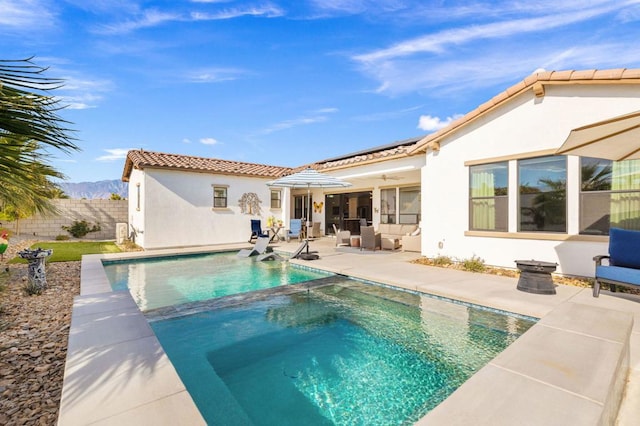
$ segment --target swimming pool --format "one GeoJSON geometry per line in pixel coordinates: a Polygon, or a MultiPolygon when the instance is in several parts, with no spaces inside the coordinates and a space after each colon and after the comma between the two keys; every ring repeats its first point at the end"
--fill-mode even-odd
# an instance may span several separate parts
{"type": "Polygon", "coordinates": [[[232,305],[185,316],[150,322],[154,331],[208,424],[241,424],[274,425],[298,424],[313,425],[369,425],[412,424],[441,402],[472,375],[534,324],[534,320],[417,294],[363,283],[343,277],[335,277],[329,285],[308,288],[303,286],[294,294],[269,296],[269,290],[263,291],[264,297],[244,304],[234,300],[232,305]]]}
{"type": "Polygon", "coordinates": [[[237,257],[235,252],[190,255],[109,261],[102,262],[113,291],[129,290],[142,312],[162,307],[197,301],[306,281],[328,276],[332,274],[299,267],[286,262],[273,261],[269,262],[258,262],[253,259],[241,258],[237,257]]]}

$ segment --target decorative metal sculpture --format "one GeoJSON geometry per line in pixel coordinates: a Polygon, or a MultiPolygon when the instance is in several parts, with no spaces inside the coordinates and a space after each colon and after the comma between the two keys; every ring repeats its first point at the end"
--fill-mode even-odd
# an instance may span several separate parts
{"type": "Polygon", "coordinates": [[[53,251],[52,249],[43,249],[39,248],[34,250],[29,249],[25,249],[17,253],[22,258],[28,260],[28,278],[31,284],[37,288],[43,290],[46,286],[45,259],[51,255],[53,251]]]}
{"type": "Polygon", "coordinates": [[[262,203],[256,193],[244,193],[240,199],[238,200],[240,209],[242,214],[257,215],[261,215],[261,211],[260,204],[262,203]]]}

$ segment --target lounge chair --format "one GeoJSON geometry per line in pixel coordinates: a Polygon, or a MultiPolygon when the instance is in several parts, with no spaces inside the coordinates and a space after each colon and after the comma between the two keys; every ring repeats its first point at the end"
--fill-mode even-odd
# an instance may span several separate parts
{"type": "Polygon", "coordinates": [[[299,239],[303,238],[302,237],[302,219],[291,219],[290,222],[290,226],[286,237],[288,242],[293,236],[299,239]]]}
{"type": "Polygon", "coordinates": [[[270,241],[269,235],[257,237],[257,240],[253,248],[249,249],[244,249],[240,250],[237,254],[238,257],[247,257],[264,254],[268,250],[268,246],[270,241]]]}
{"type": "Polygon", "coordinates": [[[336,238],[336,247],[341,246],[350,246],[350,239],[351,235],[350,231],[347,230],[339,231],[335,224],[332,224],[336,238]]]}
{"type": "MultiPolygon", "coordinates": [[[[261,254],[256,259],[256,261],[275,260],[288,260],[298,258],[304,250],[308,245],[308,240],[303,240],[293,253],[289,257],[284,257],[274,252],[261,254]]],[[[314,251],[309,253],[315,253],[314,251]]]]}
{"type": "Polygon", "coordinates": [[[248,242],[251,243],[254,239],[262,237],[269,237],[269,233],[262,231],[261,225],[261,221],[258,219],[252,219],[251,222],[251,234],[250,238],[248,242]]]}
{"type": "Polygon", "coordinates": [[[616,228],[611,228],[609,234],[609,255],[600,255],[593,258],[596,264],[595,280],[593,290],[593,296],[598,298],[601,284],[605,283],[609,285],[612,292],[615,292],[618,285],[636,289],[640,289],[640,231],[627,230],[616,228]],[[603,265],[602,260],[608,259],[608,265],[603,265]]]}
{"type": "Polygon", "coordinates": [[[366,249],[370,249],[374,251],[378,248],[381,248],[381,233],[376,233],[373,226],[364,226],[360,228],[361,234],[361,250],[366,249]]]}

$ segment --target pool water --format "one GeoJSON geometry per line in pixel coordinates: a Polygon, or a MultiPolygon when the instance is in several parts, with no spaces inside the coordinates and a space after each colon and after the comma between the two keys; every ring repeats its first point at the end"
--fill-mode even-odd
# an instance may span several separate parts
{"type": "Polygon", "coordinates": [[[366,284],[345,278],[337,278],[334,284],[285,296],[281,295],[192,315],[150,322],[154,331],[208,424],[304,425],[371,425],[412,424],[441,402],[472,375],[534,324],[534,320],[512,316],[420,295],[366,284]]]}
{"type": "Polygon", "coordinates": [[[239,258],[234,252],[197,255],[188,255],[120,261],[103,261],[104,269],[113,290],[129,290],[139,307],[143,311],[190,302],[198,301],[307,281],[331,275],[332,274],[306,269],[281,261],[259,262],[252,258],[239,258]]]}

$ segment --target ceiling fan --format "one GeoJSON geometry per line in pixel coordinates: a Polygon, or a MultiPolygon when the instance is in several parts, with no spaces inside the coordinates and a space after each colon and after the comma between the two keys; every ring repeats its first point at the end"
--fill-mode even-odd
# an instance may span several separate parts
{"type": "Polygon", "coordinates": [[[384,181],[391,180],[398,180],[403,179],[403,177],[397,176],[389,176],[385,174],[383,174],[379,177],[384,181]]]}

